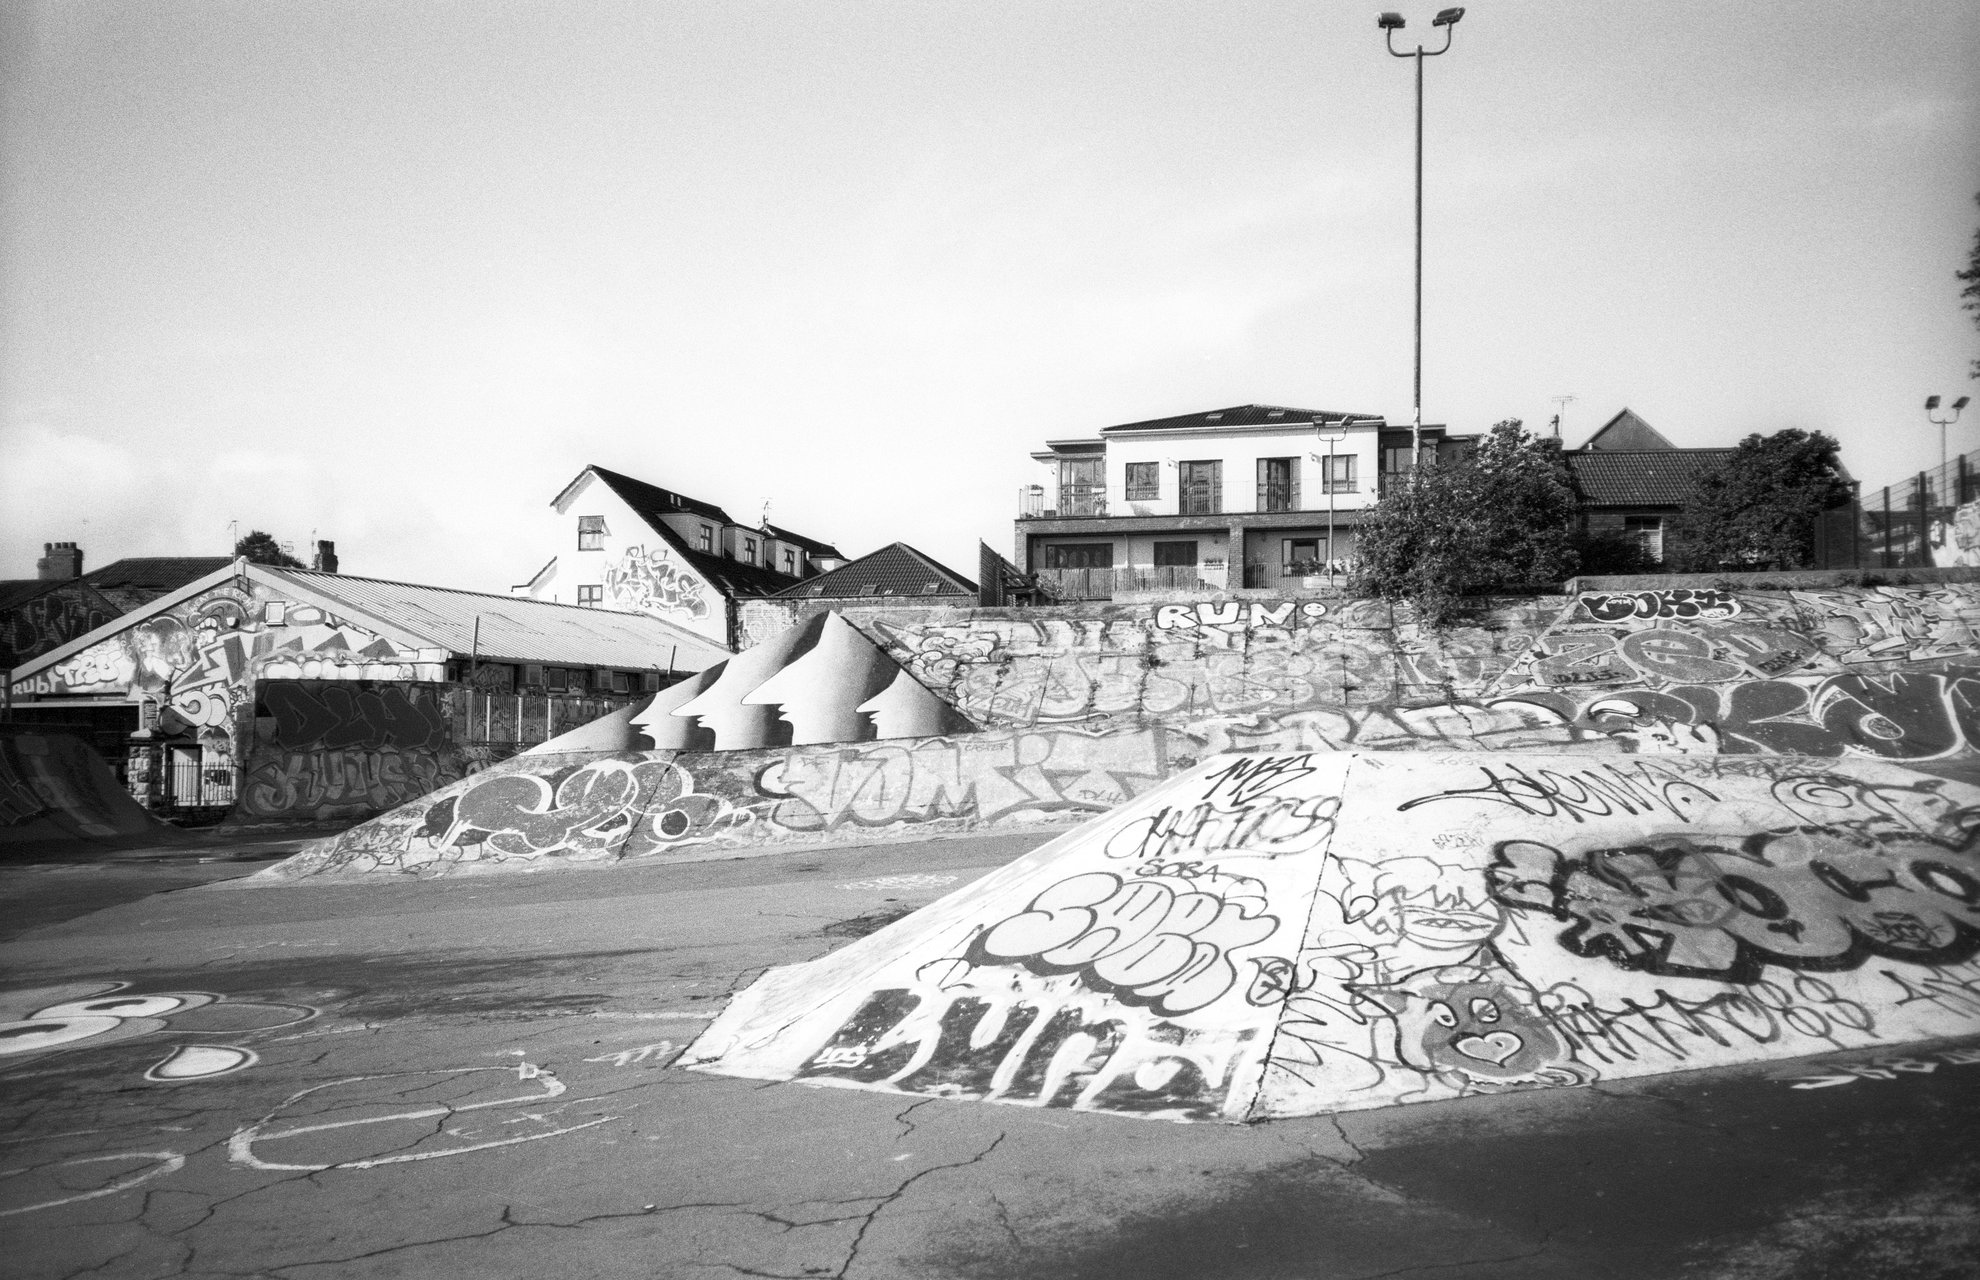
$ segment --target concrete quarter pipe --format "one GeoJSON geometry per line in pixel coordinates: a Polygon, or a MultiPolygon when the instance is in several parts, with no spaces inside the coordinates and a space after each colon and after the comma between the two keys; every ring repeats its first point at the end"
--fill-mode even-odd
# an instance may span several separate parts
{"type": "Polygon", "coordinates": [[[25,732],[17,726],[0,727],[0,859],[15,860],[101,849],[172,843],[183,839],[183,833],[156,820],[138,805],[91,749],[73,734],[25,732]]]}
{"type": "Polygon", "coordinates": [[[1217,757],[889,927],[812,963],[774,970],[743,992],[681,1059],[681,1066],[740,1076],[1187,1120],[1248,1120],[1561,1085],[1967,1033],[1980,1026],[1980,788],[1870,761],[1778,757],[1590,757],[1585,755],[1345,752],[1217,757]]]}

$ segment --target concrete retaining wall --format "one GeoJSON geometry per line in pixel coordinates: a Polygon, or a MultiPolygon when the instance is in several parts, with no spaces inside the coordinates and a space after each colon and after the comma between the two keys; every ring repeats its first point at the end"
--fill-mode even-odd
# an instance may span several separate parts
{"type": "Polygon", "coordinates": [[[853,610],[844,615],[921,682],[982,728],[977,734],[729,752],[618,752],[595,757],[520,757],[515,770],[470,778],[314,848],[278,875],[389,870],[433,874],[460,867],[532,864],[548,858],[695,857],[795,842],[863,841],[996,824],[1068,822],[1109,808],[1214,753],[1359,749],[1565,750],[1588,754],[1848,756],[1886,759],[1958,776],[1980,772],[1980,585],[1942,583],[1871,588],[1734,592],[1679,588],[1494,602],[1476,624],[1436,633],[1384,603],[1256,600],[1018,610],[853,610]]]}

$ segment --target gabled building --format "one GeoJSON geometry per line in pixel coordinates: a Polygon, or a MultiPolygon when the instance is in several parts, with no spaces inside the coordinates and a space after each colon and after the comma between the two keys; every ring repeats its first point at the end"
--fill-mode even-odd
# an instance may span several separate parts
{"type": "MultiPolygon", "coordinates": [[[[1312,588],[1324,586],[1354,560],[1354,528],[1385,487],[1408,475],[1414,463],[1410,428],[1393,428],[1379,415],[1255,404],[1104,427],[1095,437],[1053,440],[1033,456],[1046,474],[1023,493],[1015,540],[1015,566],[1060,598],[1106,598],[1137,591],[1312,588]]],[[[1421,428],[1425,461],[1462,453],[1473,437],[1450,436],[1441,424],[1421,428]]]]}
{"type": "Polygon", "coordinates": [[[753,526],[737,521],[716,505],[594,465],[585,467],[552,501],[556,542],[546,564],[512,592],[541,600],[647,614],[687,629],[733,651],[739,644],[738,602],[769,597],[846,562],[833,545],[762,521],[753,526]]]}
{"type": "Polygon", "coordinates": [[[0,671],[15,668],[148,602],[231,563],[229,557],[138,557],[121,559],[99,569],[83,572],[84,551],[76,543],[46,543],[34,579],[0,581],[0,671]]]}
{"type": "Polygon", "coordinates": [[[1593,434],[1580,448],[1562,453],[1577,494],[1582,530],[1592,534],[1621,534],[1637,542],[1654,559],[1663,560],[1668,533],[1696,494],[1698,480],[1734,450],[1727,448],[1679,448],[1626,407],[1593,434]]]}
{"type": "Polygon", "coordinates": [[[357,816],[407,801],[466,771],[640,698],[728,657],[723,646],[651,615],[594,610],[504,596],[263,565],[239,558],[20,665],[6,686],[10,720],[81,728],[94,743],[123,746],[110,760],[140,799],[156,808],[215,810],[240,806],[251,818],[357,816]]]}
{"type": "Polygon", "coordinates": [[[800,601],[827,600],[850,604],[865,602],[896,604],[915,603],[968,606],[976,603],[978,586],[908,544],[898,542],[781,591],[778,598],[800,601]]]}

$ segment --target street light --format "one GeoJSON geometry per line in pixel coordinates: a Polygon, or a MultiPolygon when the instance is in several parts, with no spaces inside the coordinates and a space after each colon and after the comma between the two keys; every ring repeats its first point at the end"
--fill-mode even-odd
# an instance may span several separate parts
{"type": "Polygon", "coordinates": [[[1927,396],[1925,407],[1929,422],[1940,427],[1941,433],[1941,464],[1942,470],[1947,462],[1946,428],[1957,420],[1961,412],[1969,402],[1969,397],[1961,396],[1949,406],[1950,416],[1943,419],[1934,414],[1941,404],[1941,397],[1937,395],[1927,396]]]}
{"type": "Polygon", "coordinates": [[[1317,438],[1326,443],[1328,450],[1322,481],[1328,497],[1327,565],[1329,589],[1334,587],[1336,526],[1335,521],[1335,447],[1348,435],[1348,423],[1346,419],[1330,424],[1317,416],[1313,422],[1317,438]]]}
{"type": "Polygon", "coordinates": [[[1431,52],[1420,45],[1412,52],[1397,51],[1393,42],[1394,32],[1405,28],[1405,21],[1399,13],[1383,12],[1378,18],[1378,28],[1384,31],[1386,44],[1391,56],[1415,59],[1416,75],[1415,179],[1415,278],[1414,405],[1412,431],[1412,484],[1421,462],[1422,399],[1421,390],[1422,304],[1423,120],[1423,59],[1428,56],[1438,56],[1448,51],[1454,36],[1454,27],[1464,14],[1464,7],[1453,7],[1440,10],[1432,21],[1432,26],[1445,28],[1445,42],[1442,48],[1431,52]]]}

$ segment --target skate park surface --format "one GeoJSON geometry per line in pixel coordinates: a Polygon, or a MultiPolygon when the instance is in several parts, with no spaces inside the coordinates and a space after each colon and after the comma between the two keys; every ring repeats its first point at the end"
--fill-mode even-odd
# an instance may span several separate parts
{"type": "MultiPolygon", "coordinates": [[[[56,1006],[101,1020],[98,1034],[0,1056],[0,1224],[16,1276],[198,1277],[779,1276],[883,1280],[1395,1276],[1751,1280],[1964,1277],[1979,1251],[1980,1036],[1949,1040],[1237,1125],[1152,1123],[1119,1115],[782,1083],[670,1069],[721,1006],[770,967],[809,963],[1028,854],[1041,833],[993,833],[729,861],[606,864],[583,874],[305,881],[242,893],[215,885],[126,900],[39,924],[0,946],[10,1018],[56,1006]]],[[[169,884],[251,870],[251,864],[117,865],[117,875],[169,884]]],[[[1980,1030],[1980,989],[1924,986],[1930,1004],[1980,1030]]],[[[0,868],[6,898],[36,876],[77,877],[77,868],[0,868]]]]}

